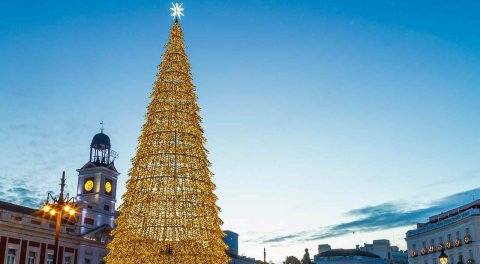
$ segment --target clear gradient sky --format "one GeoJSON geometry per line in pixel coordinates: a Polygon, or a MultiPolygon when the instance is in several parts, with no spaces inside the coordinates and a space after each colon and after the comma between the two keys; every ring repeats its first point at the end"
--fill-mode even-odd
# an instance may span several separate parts
{"type": "MultiPolygon", "coordinates": [[[[479,197],[480,155],[480,1],[352,1],[334,0],[296,1],[186,1],[182,24],[203,117],[203,124],[210,154],[224,227],[240,234],[240,253],[260,259],[265,246],[269,260],[280,261],[287,255],[301,256],[305,246],[314,254],[318,243],[329,243],[334,247],[352,248],[355,244],[385,238],[404,248],[405,231],[434,213],[479,197]]],[[[91,137],[100,130],[98,123],[103,120],[113,146],[120,156],[116,163],[120,176],[121,194],[135,149],[160,58],[171,26],[170,1],[0,1],[0,199],[35,207],[49,190],[55,190],[62,170],[66,170],[70,193],[75,191],[77,170],[87,161],[91,137]]]]}

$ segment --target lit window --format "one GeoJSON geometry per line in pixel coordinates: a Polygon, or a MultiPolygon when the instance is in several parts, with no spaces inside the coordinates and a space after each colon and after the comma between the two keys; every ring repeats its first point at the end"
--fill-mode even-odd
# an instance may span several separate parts
{"type": "Polygon", "coordinates": [[[31,251],[30,250],[28,257],[28,264],[35,264],[36,253],[31,251]]]}
{"type": "Polygon", "coordinates": [[[18,221],[22,221],[22,217],[13,215],[11,216],[11,220],[18,221]]]}
{"type": "Polygon", "coordinates": [[[16,253],[15,249],[9,249],[8,251],[7,262],[5,263],[10,264],[14,264],[15,262],[15,257],[16,253]]]}
{"type": "Polygon", "coordinates": [[[64,264],[71,264],[71,256],[66,256],[64,259],[64,264]]]}
{"type": "Polygon", "coordinates": [[[84,224],[90,225],[94,225],[94,219],[90,218],[85,218],[84,220],[84,224]]]}
{"type": "Polygon", "coordinates": [[[47,264],[53,264],[54,257],[53,254],[48,254],[47,259],[47,264]]]}

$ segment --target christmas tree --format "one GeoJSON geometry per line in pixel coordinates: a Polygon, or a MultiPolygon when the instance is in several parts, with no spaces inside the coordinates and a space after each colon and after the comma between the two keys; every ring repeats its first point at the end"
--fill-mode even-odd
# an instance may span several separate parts
{"type": "Polygon", "coordinates": [[[127,191],[123,196],[124,202],[119,208],[120,214],[116,221],[117,227],[112,231],[113,239],[108,246],[110,251],[105,260],[110,264],[151,263],[188,264],[195,263],[224,264],[230,261],[225,252],[227,247],[222,240],[224,234],[220,228],[222,222],[218,215],[220,210],[216,204],[217,198],[214,193],[215,185],[211,182],[212,174],[209,168],[210,164],[207,158],[207,151],[204,146],[206,142],[201,125],[200,109],[196,102],[197,98],[183,39],[183,34],[177,18],[173,25],[166,48],[151,95],[151,99],[146,116],[146,122],[143,126],[136,154],[133,159],[127,183],[127,191]]]}

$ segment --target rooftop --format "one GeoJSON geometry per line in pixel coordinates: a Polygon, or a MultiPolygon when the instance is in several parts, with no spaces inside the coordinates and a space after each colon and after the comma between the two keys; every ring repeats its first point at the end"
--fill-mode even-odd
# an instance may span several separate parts
{"type": "Polygon", "coordinates": [[[417,223],[417,228],[413,230],[409,230],[405,236],[410,237],[424,233],[447,226],[473,216],[480,216],[480,199],[470,203],[442,213],[429,217],[429,221],[424,223],[417,223]]]}
{"type": "Polygon", "coordinates": [[[379,256],[370,252],[360,250],[356,249],[334,249],[332,250],[326,251],[319,254],[314,257],[335,257],[342,256],[340,257],[355,256],[360,256],[374,258],[380,258],[379,256]]]}
{"type": "Polygon", "coordinates": [[[36,214],[38,211],[38,209],[35,209],[7,202],[3,201],[0,201],[0,209],[2,209],[18,213],[30,215],[36,215],[36,214]]]}

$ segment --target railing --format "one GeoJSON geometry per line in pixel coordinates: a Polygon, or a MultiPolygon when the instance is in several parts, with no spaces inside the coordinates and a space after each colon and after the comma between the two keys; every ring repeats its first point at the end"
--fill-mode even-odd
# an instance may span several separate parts
{"type": "Polygon", "coordinates": [[[444,227],[462,220],[469,217],[477,215],[480,215],[480,209],[474,208],[472,208],[457,215],[449,217],[436,223],[430,223],[423,227],[418,228],[415,230],[409,230],[406,234],[407,237],[409,237],[417,235],[437,229],[444,227]]]}
{"type": "Polygon", "coordinates": [[[318,257],[314,258],[314,262],[316,263],[333,262],[346,261],[344,260],[361,262],[363,261],[367,261],[370,263],[386,264],[387,260],[380,258],[374,258],[359,256],[333,256],[329,257],[318,257]]]}

